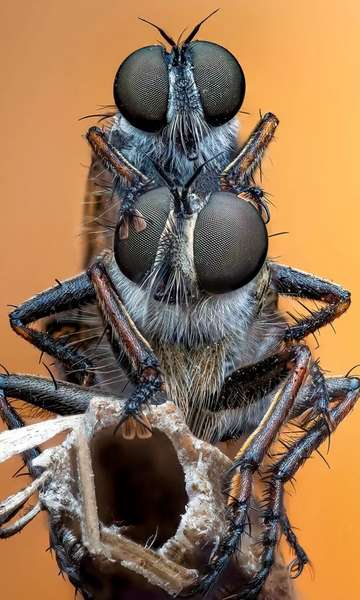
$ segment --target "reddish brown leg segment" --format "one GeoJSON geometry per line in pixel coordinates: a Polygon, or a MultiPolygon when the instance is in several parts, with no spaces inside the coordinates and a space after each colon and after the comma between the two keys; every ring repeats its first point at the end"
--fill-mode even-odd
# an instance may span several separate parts
{"type": "Polygon", "coordinates": [[[154,395],[162,386],[162,379],[158,360],[148,343],[137,328],[113,287],[102,262],[98,261],[89,270],[89,274],[97,295],[99,306],[104,320],[110,327],[117,344],[113,348],[116,357],[119,345],[126,356],[132,369],[137,386],[134,392],[127,401],[124,411],[124,417],[121,422],[123,435],[129,438],[134,437],[135,433],[143,438],[146,434],[144,428],[148,425],[143,416],[139,419],[138,414],[146,403],[151,402],[154,395]],[[141,423],[140,431],[136,423],[137,419],[141,423]]]}
{"type": "Polygon", "coordinates": [[[235,159],[225,168],[220,177],[220,185],[222,190],[227,191],[233,191],[249,182],[256,169],[260,164],[262,158],[269,144],[273,138],[274,134],[279,122],[276,116],[271,113],[266,113],[261,119],[235,159]]]}
{"type": "MultiPolygon", "coordinates": [[[[288,541],[296,553],[296,557],[291,566],[290,570],[294,577],[300,575],[308,559],[298,542],[285,514],[283,497],[285,483],[291,479],[302,465],[328,436],[328,429],[326,420],[321,416],[312,427],[296,442],[292,445],[286,453],[271,469],[268,482],[269,488],[266,508],[263,516],[264,520],[265,530],[261,540],[262,553],[260,570],[238,597],[242,600],[256,598],[262,587],[269,573],[274,561],[275,550],[281,534],[282,528],[288,541]]],[[[332,422],[337,427],[354,406],[359,397],[360,381],[357,377],[350,380],[344,380],[344,386],[351,384],[352,390],[345,393],[336,406],[329,411],[332,422]]]]}
{"type": "Polygon", "coordinates": [[[146,176],[127,160],[108,140],[105,132],[97,127],[93,127],[88,130],[87,138],[95,154],[100,160],[104,166],[114,177],[114,192],[116,192],[118,180],[122,178],[126,180],[128,186],[125,194],[123,189],[121,200],[121,207],[119,211],[118,224],[119,227],[118,232],[120,239],[127,239],[129,231],[129,224],[132,223],[136,231],[140,232],[146,228],[146,223],[144,217],[135,207],[136,198],[150,188],[154,182],[146,176]]]}
{"type": "Polygon", "coordinates": [[[108,140],[105,132],[101,129],[97,127],[91,127],[87,133],[87,138],[91,146],[93,151],[107,169],[116,177],[121,177],[127,180],[130,185],[134,184],[136,182],[145,185],[150,183],[150,179],[147,177],[127,160],[124,155],[119,152],[108,140]]]}
{"type": "Polygon", "coordinates": [[[199,588],[204,591],[211,587],[228,564],[231,557],[238,548],[246,528],[248,511],[250,506],[254,473],[260,466],[265,455],[288,416],[294,406],[298,392],[307,377],[309,364],[311,357],[310,350],[305,346],[298,346],[294,348],[293,369],[284,385],[281,387],[259,425],[249,437],[235,458],[232,469],[235,473],[231,481],[229,501],[229,517],[230,523],[227,536],[220,542],[215,555],[211,560],[206,574],[201,581],[199,588]]]}

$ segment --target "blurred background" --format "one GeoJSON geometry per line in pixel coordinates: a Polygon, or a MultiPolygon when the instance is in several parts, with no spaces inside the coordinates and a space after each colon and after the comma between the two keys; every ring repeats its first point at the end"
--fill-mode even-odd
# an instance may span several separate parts
{"type": "MultiPolygon", "coordinates": [[[[9,330],[6,304],[17,304],[54,283],[79,272],[81,261],[81,232],[82,200],[89,154],[83,135],[90,122],[77,120],[83,115],[95,112],[99,105],[112,103],[112,80],[119,63],[136,48],[157,42],[156,32],[135,18],[140,15],[163,26],[175,39],[185,26],[191,27],[218,6],[222,10],[204,26],[199,37],[219,43],[234,53],[244,67],[248,91],[242,108],[251,114],[240,116],[244,138],[258,121],[259,111],[272,111],[281,119],[278,134],[263,164],[263,187],[273,195],[271,232],[288,231],[289,235],[272,238],[271,255],[288,264],[337,281],[353,292],[353,303],[348,313],[335,323],[336,336],[329,326],[319,334],[320,348],[314,351],[330,374],[343,374],[360,360],[358,333],[360,319],[359,240],[359,141],[360,4],[354,0],[197,0],[166,1],[64,0],[42,0],[23,2],[1,2],[1,178],[0,293],[1,361],[11,371],[48,375],[38,361],[39,354],[9,330]]],[[[352,600],[358,597],[359,582],[360,490],[360,405],[332,437],[329,455],[330,472],[318,456],[311,459],[297,476],[296,490],[289,499],[290,516],[314,565],[297,582],[300,598],[308,600],[352,600]]],[[[19,599],[66,600],[73,598],[73,588],[58,576],[55,562],[45,550],[48,544],[45,516],[40,516],[17,537],[0,543],[1,589],[3,598],[19,599]]],[[[15,461],[0,466],[0,499],[23,486],[24,479],[10,479],[20,464],[15,461]]]]}

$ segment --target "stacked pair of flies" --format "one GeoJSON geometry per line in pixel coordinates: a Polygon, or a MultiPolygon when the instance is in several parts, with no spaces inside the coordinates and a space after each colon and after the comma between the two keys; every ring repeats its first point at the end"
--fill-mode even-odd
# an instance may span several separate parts
{"type": "MultiPolygon", "coordinates": [[[[211,594],[220,579],[226,585],[228,567],[250,534],[249,514],[254,502],[256,479],[260,479],[264,495],[258,505],[258,560],[256,569],[231,598],[258,598],[273,567],[278,541],[283,534],[296,555],[291,567],[292,575],[299,575],[308,560],[290,524],[284,504],[284,486],[355,405],[359,394],[360,380],[356,377],[325,377],[304,339],[341,315],[350,306],[350,293],[335,283],[269,260],[267,224],[271,216],[264,192],[255,181],[264,153],[273,137],[279,121],[271,112],[263,115],[246,142],[239,146],[237,117],[245,95],[245,78],[240,64],[228,50],[212,42],[195,40],[203,21],[183,40],[176,42],[164,31],[156,26],[167,46],[153,45],[136,50],[121,65],[114,80],[115,113],[104,115],[104,127],[91,127],[86,135],[92,151],[85,216],[87,251],[85,271],[25,301],[10,314],[10,324],[17,334],[57,361],[61,379],[4,374],[0,376],[1,416],[10,430],[24,429],[24,421],[9,399],[17,399],[61,417],[85,414],[93,398],[122,396],[124,408],[113,433],[127,440],[150,439],[152,434],[149,413],[168,400],[178,405],[192,434],[213,445],[235,439],[242,440],[229,471],[217,474],[224,485],[227,524],[224,536],[215,543],[193,586],[182,591],[186,595],[211,594]],[[277,307],[280,295],[322,303],[290,323],[277,307]],[[291,422],[297,422],[297,433],[280,453],[268,456],[282,429],[291,422]],[[117,376],[106,380],[102,366],[104,352],[117,376]],[[39,319],[47,319],[42,330],[33,326],[39,319]],[[121,377],[127,383],[124,391],[119,384],[121,377]]],[[[20,530],[38,511],[18,516],[26,501],[0,504],[0,537],[6,538],[20,530]]],[[[69,551],[69,537],[49,531],[59,564],[75,582],[80,568],[69,551]]],[[[38,478],[41,449],[22,445],[20,451],[32,477],[38,478]]]]}

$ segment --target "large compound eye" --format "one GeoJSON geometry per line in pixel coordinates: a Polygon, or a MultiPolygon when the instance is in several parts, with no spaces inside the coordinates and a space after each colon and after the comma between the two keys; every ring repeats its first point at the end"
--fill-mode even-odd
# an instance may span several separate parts
{"type": "Polygon", "coordinates": [[[241,66],[230,52],[221,46],[210,42],[202,41],[192,42],[189,48],[194,70],[194,78],[199,91],[206,120],[210,125],[217,126],[225,123],[235,116],[242,104],[245,93],[245,78],[241,66]]]}
{"type": "Polygon", "coordinates": [[[166,119],[169,90],[168,68],[165,59],[165,53],[162,47],[154,45],[142,48],[131,54],[120,66],[116,74],[114,82],[114,99],[119,110],[130,123],[141,130],[153,132],[162,129],[166,124],[166,119]]]}
{"type": "Polygon", "coordinates": [[[256,209],[249,203],[238,198],[234,193],[219,192],[211,195],[209,202],[199,214],[194,231],[194,259],[197,276],[201,288],[210,293],[215,294],[223,293],[238,289],[253,279],[260,270],[265,260],[268,246],[268,237],[264,223],[256,209]]]}
{"type": "Polygon", "coordinates": [[[136,208],[143,216],[146,222],[146,227],[143,231],[137,232],[132,224],[129,225],[129,234],[127,239],[121,239],[119,235],[119,229],[117,229],[115,236],[114,249],[114,253],[117,264],[123,273],[132,281],[139,283],[152,267],[155,259],[161,235],[163,231],[170,212],[172,198],[168,188],[163,187],[149,191],[140,196],[136,202],[136,208]]]}

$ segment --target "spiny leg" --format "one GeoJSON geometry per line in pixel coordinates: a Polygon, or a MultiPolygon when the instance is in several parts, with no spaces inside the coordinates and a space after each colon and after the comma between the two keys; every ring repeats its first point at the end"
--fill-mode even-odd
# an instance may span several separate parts
{"type": "Polygon", "coordinates": [[[212,402],[212,410],[216,411],[226,410],[239,407],[244,401],[244,397],[259,395],[262,396],[276,387],[289,374],[289,362],[293,355],[293,349],[290,347],[282,351],[272,355],[256,363],[244,366],[232,372],[224,381],[219,397],[212,402]]]}
{"type": "Polygon", "coordinates": [[[290,575],[294,578],[300,576],[305,566],[310,562],[308,557],[301,545],[300,545],[287,516],[285,509],[280,519],[280,523],[282,532],[285,536],[287,542],[294,553],[296,558],[290,563],[289,568],[290,575]]]}
{"type": "Polygon", "coordinates": [[[280,295],[307,299],[326,303],[327,306],[312,312],[307,309],[310,314],[297,322],[296,325],[290,325],[284,335],[284,341],[298,341],[310,334],[314,332],[321,327],[330,323],[335,319],[342,315],[350,306],[351,298],[350,292],[340,286],[329,281],[287,266],[274,263],[270,263],[270,267],[272,274],[272,281],[276,290],[280,295]]]}
{"type": "MultiPolygon", "coordinates": [[[[258,412],[254,411],[254,415],[236,423],[237,411],[245,408],[251,404],[253,405],[275,392],[291,371],[290,361],[293,350],[292,346],[287,346],[284,350],[272,355],[261,361],[240,368],[231,373],[225,380],[220,393],[218,397],[213,399],[211,405],[211,412],[208,416],[214,423],[214,436],[211,443],[236,438],[249,433],[258,423],[258,412]],[[229,411],[233,411],[234,418],[229,420],[229,411]]],[[[317,362],[313,362],[309,370],[310,376],[301,388],[290,416],[297,416],[311,408],[311,416],[322,414],[327,415],[328,409],[328,387],[325,383],[325,378],[317,362]]],[[[326,379],[332,393],[333,388],[332,379],[326,379]]]]}
{"type": "MultiPolygon", "coordinates": [[[[86,411],[92,398],[96,397],[100,394],[91,388],[85,387],[81,387],[75,384],[57,381],[52,381],[44,378],[28,375],[6,374],[0,374],[0,392],[3,396],[21,400],[36,407],[62,416],[80,414],[86,411]]],[[[6,407],[2,409],[1,415],[7,424],[9,428],[20,427],[24,424],[19,415],[17,415],[17,421],[12,422],[14,410],[7,402],[6,407]]],[[[103,397],[108,394],[102,394],[103,397]]]]}
{"type": "MultiPolygon", "coordinates": [[[[97,294],[99,305],[104,321],[110,326],[114,339],[112,345],[115,356],[121,361],[118,349],[121,348],[127,358],[137,385],[135,390],[126,402],[122,424],[123,435],[131,437],[135,434],[134,430],[137,426],[135,421],[143,406],[151,400],[156,392],[161,389],[163,382],[159,362],[146,339],[140,333],[115,290],[107,273],[105,263],[99,260],[88,271],[97,294]],[[129,424],[125,422],[129,417],[133,417],[129,424]]],[[[147,424],[147,420],[141,417],[140,424],[147,424]]]]}
{"type": "MultiPolygon", "coordinates": [[[[67,366],[81,372],[81,384],[92,384],[95,376],[91,371],[92,366],[90,360],[70,346],[46,333],[37,331],[27,325],[39,319],[61,311],[79,307],[83,304],[97,301],[104,320],[110,326],[114,341],[111,345],[115,356],[121,365],[123,364],[122,352],[128,360],[137,385],[135,392],[128,399],[124,413],[124,421],[131,415],[135,420],[142,405],[147,402],[160,387],[162,383],[158,362],[149,345],[136,328],[112,285],[101,260],[90,267],[89,272],[69,280],[30,299],[10,314],[10,321],[14,330],[41,350],[49,354],[67,366]]],[[[129,428],[129,424],[124,423],[123,433],[129,436],[133,435],[134,429],[126,433],[124,429],[129,428]]],[[[140,435],[144,434],[145,421],[140,419],[140,435]]]]}
{"type": "Polygon", "coordinates": [[[105,167],[116,176],[124,178],[132,185],[135,181],[139,181],[143,184],[147,184],[150,183],[150,179],[148,178],[125,158],[123,154],[109,142],[105,131],[95,126],[89,129],[87,133],[87,138],[95,155],[99,158],[105,167]]]}
{"type": "MultiPolygon", "coordinates": [[[[82,308],[71,310],[64,313],[58,313],[47,319],[43,329],[50,336],[64,344],[74,348],[92,361],[93,359],[91,343],[97,347],[101,342],[101,337],[99,338],[103,329],[102,322],[99,315],[97,326],[94,323],[95,318],[89,315],[90,308],[88,304],[82,312],[82,308]]],[[[56,374],[59,379],[72,383],[78,383],[78,377],[77,373],[70,373],[60,361],[56,361],[56,374]]],[[[98,371],[98,363],[93,362],[93,369],[98,371]]],[[[91,308],[95,315],[96,308],[94,304],[91,308]]],[[[100,384],[97,376],[95,385],[100,384]]]]}
{"type": "Polygon", "coordinates": [[[92,284],[86,273],[66,281],[35,296],[22,304],[9,315],[11,326],[15,332],[42,351],[54,357],[70,369],[79,374],[79,382],[88,385],[95,381],[90,360],[67,344],[44,332],[38,331],[28,325],[42,318],[47,317],[54,313],[78,307],[84,304],[93,302],[96,297],[92,284]]]}
{"type": "MultiPolygon", "coordinates": [[[[25,423],[14,407],[10,405],[6,397],[6,394],[2,386],[0,386],[0,417],[5,423],[8,429],[10,430],[24,427],[25,423]]],[[[39,448],[35,447],[31,449],[24,451],[22,455],[23,460],[31,476],[36,478],[39,474],[39,472],[32,464],[32,462],[41,452],[39,448]]],[[[7,377],[6,375],[1,377],[7,377]]]]}
{"type": "MultiPolygon", "coordinates": [[[[27,501],[40,486],[45,479],[45,475],[42,475],[40,470],[33,465],[33,461],[41,452],[39,448],[36,447],[22,452],[22,458],[28,470],[29,474],[35,481],[26,488],[8,498],[0,503],[0,539],[8,538],[22,530],[41,510],[41,506],[39,502],[16,521],[12,524],[5,527],[2,526],[9,522],[25,505],[27,501]]],[[[6,424],[9,429],[15,429],[23,427],[24,423],[20,416],[14,408],[8,402],[3,391],[0,389],[0,416],[6,424]]]]}
{"type": "Polygon", "coordinates": [[[298,346],[293,349],[293,368],[288,379],[277,392],[267,412],[256,429],[248,438],[235,458],[230,471],[235,471],[231,481],[229,499],[229,528],[225,537],[219,544],[216,551],[209,564],[207,571],[198,584],[197,590],[205,591],[214,585],[220,575],[227,566],[233,554],[238,548],[246,528],[248,511],[250,504],[254,474],[261,464],[265,455],[294,405],[299,390],[307,376],[309,363],[312,355],[306,346],[298,346]]]}
{"type": "MultiPolygon", "coordinates": [[[[268,481],[268,496],[264,516],[263,514],[265,530],[260,543],[263,548],[261,559],[261,568],[256,577],[251,580],[244,591],[239,595],[233,597],[243,600],[257,597],[273,565],[275,549],[279,539],[281,530],[287,527],[286,536],[296,553],[296,558],[292,565],[292,572],[295,577],[300,574],[307,559],[306,555],[299,545],[286,517],[284,522],[284,486],[295,474],[302,465],[328,436],[327,422],[321,416],[310,429],[296,442],[290,447],[288,451],[271,469],[268,481]]],[[[331,418],[336,427],[348,414],[354,406],[359,397],[360,389],[360,379],[351,377],[350,381],[344,381],[344,387],[346,391],[342,399],[330,411],[331,418]]]]}
{"type": "Polygon", "coordinates": [[[249,184],[255,171],[259,165],[267,147],[273,138],[276,129],[279,122],[276,116],[271,113],[266,113],[261,119],[240,151],[233,161],[224,169],[220,176],[220,184],[221,190],[234,192],[241,191],[243,187],[249,184]]]}
{"type": "Polygon", "coordinates": [[[113,174],[115,181],[115,185],[114,190],[116,190],[116,184],[119,179],[125,180],[128,184],[128,187],[122,195],[119,222],[119,233],[120,239],[126,239],[128,236],[130,221],[137,232],[145,229],[146,225],[144,217],[135,207],[135,203],[137,196],[149,189],[153,185],[153,181],[146,176],[127,160],[121,152],[110,143],[105,132],[97,127],[91,127],[87,134],[87,138],[95,155],[99,158],[106,169],[113,174]]]}
{"type": "Polygon", "coordinates": [[[107,170],[95,154],[93,154],[91,162],[87,181],[83,212],[83,226],[82,237],[84,240],[84,245],[83,268],[86,269],[106,247],[111,248],[115,224],[117,223],[119,208],[119,199],[114,193],[114,182],[112,173],[107,170]]]}

